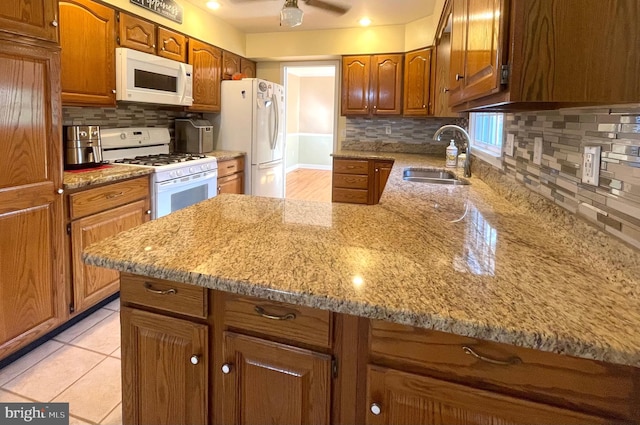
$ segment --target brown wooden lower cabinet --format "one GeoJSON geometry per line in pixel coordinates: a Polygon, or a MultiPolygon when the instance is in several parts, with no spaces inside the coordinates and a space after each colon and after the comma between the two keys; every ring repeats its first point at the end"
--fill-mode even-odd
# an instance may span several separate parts
{"type": "Polygon", "coordinates": [[[640,423],[640,368],[609,364],[429,330],[334,313],[327,317],[314,316],[311,308],[207,289],[195,301],[191,285],[122,274],[121,287],[136,286],[136,291],[122,290],[123,419],[125,424],[329,424],[379,424],[402,425],[441,424],[571,424],[640,423]],[[304,338],[302,329],[310,329],[329,338],[304,338]],[[194,305],[194,311],[189,315],[174,305],[194,305]],[[141,297],[141,291],[147,291],[155,296],[141,297]]]}
{"type": "Polygon", "coordinates": [[[367,373],[368,381],[368,408],[366,424],[371,425],[429,425],[440,424],[455,425],[488,424],[598,424],[611,423],[606,419],[587,415],[560,408],[532,402],[478,389],[418,375],[369,365],[367,373]]]}
{"type": "Polygon", "coordinates": [[[226,193],[237,194],[244,194],[244,178],[245,174],[244,169],[244,156],[240,157],[219,161],[218,162],[218,178],[217,182],[218,188],[218,194],[226,193]]]}
{"type": "Polygon", "coordinates": [[[223,399],[222,424],[286,424],[290,425],[303,424],[329,424],[330,414],[331,371],[331,356],[262,339],[226,332],[224,336],[223,348],[225,362],[221,371],[224,375],[221,395],[223,399]]]}
{"type": "Polygon", "coordinates": [[[332,202],[363,204],[373,205],[378,203],[383,192],[394,162],[393,160],[375,159],[370,159],[358,157],[351,158],[333,158],[332,185],[332,202]]]}
{"type": "Polygon", "coordinates": [[[190,425],[208,424],[208,380],[209,358],[207,350],[208,330],[207,325],[130,308],[122,307],[121,312],[122,344],[122,367],[123,423],[130,425],[191,424],[190,425]]]}

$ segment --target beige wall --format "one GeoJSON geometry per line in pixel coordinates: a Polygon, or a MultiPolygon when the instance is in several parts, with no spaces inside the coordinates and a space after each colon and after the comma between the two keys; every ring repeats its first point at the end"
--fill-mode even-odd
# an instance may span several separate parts
{"type": "Polygon", "coordinates": [[[209,13],[187,2],[179,2],[183,7],[183,23],[179,24],[131,3],[129,0],[101,0],[104,2],[137,15],[155,22],[163,26],[170,28],[214,45],[226,50],[236,53],[242,56],[246,56],[245,48],[246,44],[245,34],[223,21],[215,17],[209,13]]]}
{"type": "Polygon", "coordinates": [[[292,74],[288,76],[286,92],[286,102],[287,106],[286,111],[286,119],[287,133],[299,133],[300,119],[300,92],[301,78],[292,74]]]}
{"type": "Polygon", "coordinates": [[[334,120],[335,84],[335,77],[304,77],[300,79],[300,105],[305,105],[299,112],[299,132],[304,133],[333,134],[334,120]]]}

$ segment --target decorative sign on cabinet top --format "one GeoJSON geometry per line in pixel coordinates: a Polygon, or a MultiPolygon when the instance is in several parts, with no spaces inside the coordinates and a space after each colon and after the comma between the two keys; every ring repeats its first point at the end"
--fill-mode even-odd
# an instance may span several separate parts
{"type": "Polygon", "coordinates": [[[181,24],[182,23],[183,7],[174,0],[130,0],[130,3],[134,4],[149,10],[171,20],[181,24]]]}

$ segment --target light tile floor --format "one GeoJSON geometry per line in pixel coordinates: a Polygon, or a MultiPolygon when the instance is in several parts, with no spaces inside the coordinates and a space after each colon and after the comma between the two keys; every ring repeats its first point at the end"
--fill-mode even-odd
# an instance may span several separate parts
{"type": "Polygon", "coordinates": [[[121,394],[120,336],[119,300],[117,299],[37,348],[0,370],[0,402],[68,402],[70,411],[70,425],[100,424],[105,425],[122,425],[121,394]]]}

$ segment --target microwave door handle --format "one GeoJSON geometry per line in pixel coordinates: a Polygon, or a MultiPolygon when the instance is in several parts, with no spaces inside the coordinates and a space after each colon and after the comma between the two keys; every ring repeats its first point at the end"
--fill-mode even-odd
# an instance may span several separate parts
{"type": "Polygon", "coordinates": [[[180,71],[182,76],[181,81],[182,79],[181,95],[180,104],[183,105],[185,104],[186,89],[187,87],[186,69],[185,64],[180,62],[180,71]]]}

